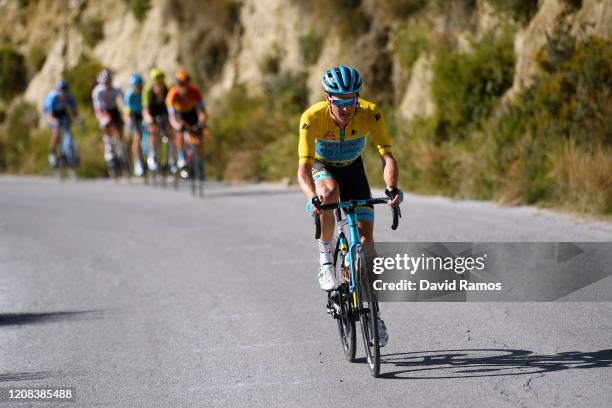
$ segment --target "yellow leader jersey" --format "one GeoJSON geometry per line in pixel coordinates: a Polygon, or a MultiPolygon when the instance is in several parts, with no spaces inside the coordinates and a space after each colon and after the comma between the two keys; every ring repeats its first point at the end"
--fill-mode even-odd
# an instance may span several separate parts
{"type": "Polygon", "coordinates": [[[351,163],[359,157],[365,146],[366,137],[371,135],[371,140],[380,155],[391,152],[390,138],[385,125],[384,119],[379,109],[375,104],[359,98],[357,109],[355,114],[345,129],[340,129],[332,119],[330,107],[328,101],[322,101],[313,105],[302,114],[300,122],[300,134],[298,151],[299,157],[299,163],[307,163],[312,164],[316,160],[334,166],[345,166],[351,163]]]}

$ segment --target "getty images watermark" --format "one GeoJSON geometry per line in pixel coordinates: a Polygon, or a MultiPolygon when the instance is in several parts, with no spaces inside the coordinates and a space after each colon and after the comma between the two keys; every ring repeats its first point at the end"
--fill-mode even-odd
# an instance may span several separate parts
{"type": "Polygon", "coordinates": [[[464,243],[380,243],[365,248],[371,261],[369,280],[380,301],[555,301],[612,301],[612,278],[605,279],[612,274],[612,243],[464,243]]]}

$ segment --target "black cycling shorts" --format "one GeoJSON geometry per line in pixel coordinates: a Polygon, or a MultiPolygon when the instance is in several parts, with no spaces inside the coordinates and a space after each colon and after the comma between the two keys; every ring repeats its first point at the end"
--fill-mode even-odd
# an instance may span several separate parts
{"type": "Polygon", "coordinates": [[[106,113],[110,114],[111,118],[111,122],[109,122],[113,124],[118,128],[116,129],[120,129],[123,127],[124,123],[121,114],[118,109],[119,108],[114,108],[105,110],[106,113]]]}
{"type": "Polygon", "coordinates": [[[176,112],[175,114],[177,118],[177,119],[185,121],[188,125],[193,126],[197,125],[198,123],[198,114],[196,109],[192,109],[192,110],[185,112],[176,112]]]}
{"type": "MultiPolygon", "coordinates": [[[[340,200],[343,201],[353,199],[367,199],[371,198],[371,192],[364,168],[361,155],[357,159],[347,166],[337,167],[332,165],[328,165],[316,160],[313,165],[312,172],[312,176],[315,183],[320,180],[329,179],[334,179],[338,186],[340,193],[340,200]]],[[[373,205],[370,205],[362,207],[358,207],[356,211],[359,220],[361,219],[373,221],[374,216],[373,205]]]]}

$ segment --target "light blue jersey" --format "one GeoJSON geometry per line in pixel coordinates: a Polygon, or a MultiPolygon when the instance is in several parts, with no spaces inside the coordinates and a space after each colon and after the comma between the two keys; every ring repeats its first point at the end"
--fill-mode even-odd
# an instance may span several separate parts
{"type": "Polygon", "coordinates": [[[126,92],[124,98],[124,105],[127,112],[133,114],[141,114],[143,109],[142,100],[142,93],[137,93],[134,88],[130,86],[126,92]]]}

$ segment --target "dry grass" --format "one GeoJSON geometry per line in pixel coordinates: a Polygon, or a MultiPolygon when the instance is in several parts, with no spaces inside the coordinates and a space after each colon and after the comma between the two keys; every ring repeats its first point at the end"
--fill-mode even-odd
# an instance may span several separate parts
{"type": "Polygon", "coordinates": [[[569,143],[561,152],[555,161],[552,171],[552,178],[559,187],[559,192],[562,196],[560,204],[566,207],[572,207],[580,211],[591,212],[597,211],[606,214],[612,214],[612,148],[599,145],[591,151],[585,151],[579,148],[573,143],[569,143]]]}

